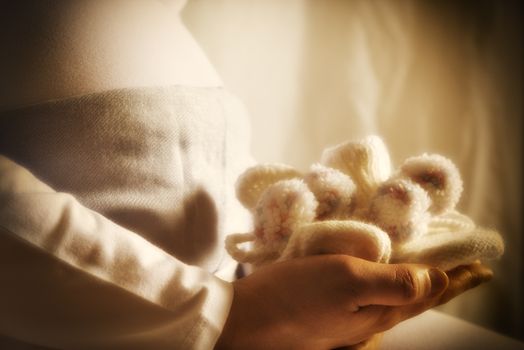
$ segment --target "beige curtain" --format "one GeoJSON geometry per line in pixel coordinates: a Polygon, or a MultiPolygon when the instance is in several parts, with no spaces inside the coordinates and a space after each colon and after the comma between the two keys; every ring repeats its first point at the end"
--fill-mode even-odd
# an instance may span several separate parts
{"type": "Polygon", "coordinates": [[[459,207],[480,224],[498,228],[504,235],[508,251],[500,261],[492,263],[497,277],[489,284],[469,292],[442,308],[447,312],[516,337],[523,338],[523,248],[521,211],[522,195],[522,61],[521,3],[505,1],[433,1],[263,0],[190,0],[183,14],[185,21],[221,74],[227,86],[244,101],[252,116],[253,152],[259,161],[285,162],[303,169],[318,159],[323,148],[347,139],[358,138],[371,133],[381,135],[389,146],[396,165],[408,156],[429,152],[445,154],[458,164],[464,178],[465,191],[459,207]]]}

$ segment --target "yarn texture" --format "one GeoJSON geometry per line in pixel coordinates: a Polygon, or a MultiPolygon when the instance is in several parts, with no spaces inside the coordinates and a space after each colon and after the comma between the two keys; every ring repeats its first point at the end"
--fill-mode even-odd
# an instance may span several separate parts
{"type": "Polygon", "coordinates": [[[253,214],[254,232],[230,234],[226,238],[226,249],[236,261],[252,264],[255,269],[264,264],[316,254],[344,254],[382,263],[395,263],[406,262],[427,264],[446,270],[481,259],[497,259],[504,253],[504,243],[499,233],[493,230],[479,227],[468,217],[455,209],[464,187],[458,169],[452,161],[439,154],[424,154],[407,159],[393,172],[387,147],[378,136],[370,136],[360,141],[349,141],[324,150],[320,163],[315,164],[304,174],[285,164],[265,164],[252,167],[239,177],[236,186],[238,200],[253,214]]]}

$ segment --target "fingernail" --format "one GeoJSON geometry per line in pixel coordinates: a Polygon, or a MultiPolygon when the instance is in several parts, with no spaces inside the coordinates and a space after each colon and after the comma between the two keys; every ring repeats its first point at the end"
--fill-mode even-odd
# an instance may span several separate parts
{"type": "Polygon", "coordinates": [[[431,290],[429,296],[432,297],[437,295],[444,291],[447,287],[449,280],[446,274],[441,270],[437,268],[432,268],[428,270],[428,274],[431,282],[431,290]]]}
{"type": "Polygon", "coordinates": [[[491,280],[493,278],[494,274],[492,270],[486,267],[482,272],[482,280],[483,282],[487,282],[491,280]]]}

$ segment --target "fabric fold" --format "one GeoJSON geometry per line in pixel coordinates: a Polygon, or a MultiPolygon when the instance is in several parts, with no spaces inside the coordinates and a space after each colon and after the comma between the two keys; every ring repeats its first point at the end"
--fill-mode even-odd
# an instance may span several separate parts
{"type": "Polygon", "coordinates": [[[2,334],[53,347],[76,348],[140,348],[144,346],[153,349],[203,349],[212,347],[219,335],[227,316],[232,298],[232,288],[230,284],[199,268],[186,265],[134,233],[83,206],[70,195],[52,191],[7,158],[0,157],[1,178],[0,239],[2,250],[2,275],[4,282],[2,289],[2,334]],[[122,305],[116,309],[107,305],[114,302],[122,305]],[[10,191],[4,183],[9,183],[15,191],[10,191]],[[35,317],[45,322],[34,322],[35,317]],[[131,312],[138,308],[141,312],[131,312]]]}

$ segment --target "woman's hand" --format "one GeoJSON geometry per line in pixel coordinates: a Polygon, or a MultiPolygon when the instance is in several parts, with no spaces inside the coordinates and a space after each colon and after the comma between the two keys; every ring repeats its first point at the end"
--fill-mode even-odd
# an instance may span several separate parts
{"type": "Polygon", "coordinates": [[[477,276],[477,271],[465,269],[457,272],[457,276],[450,274],[450,280],[444,272],[424,265],[408,264],[380,264],[353,257],[341,255],[321,255],[272,264],[259,269],[249,276],[234,282],[235,294],[232,307],[222,334],[217,344],[216,349],[327,349],[356,344],[392,327],[399,322],[451,298],[484,278],[477,276]]]}
{"type": "MultiPolygon", "coordinates": [[[[427,299],[421,303],[403,306],[391,307],[390,313],[396,314],[397,319],[401,321],[415,316],[431,308],[445,303],[466,291],[477,286],[482,283],[490,280],[493,274],[491,270],[479,262],[472,264],[458,267],[447,272],[449,280],[449,284],[444,293],[436,297],[427,299]]],[[[345,349],[350,350],[370,350],[379,348],[382,337],[382,333],[378,333],[360,343],[353,345],[341,348],[339,350],[345,349]]]]}

